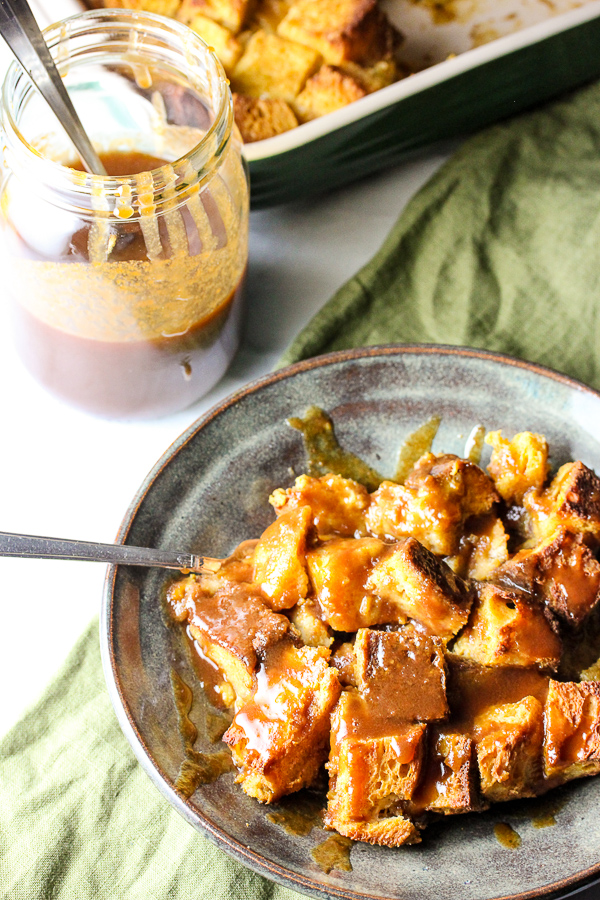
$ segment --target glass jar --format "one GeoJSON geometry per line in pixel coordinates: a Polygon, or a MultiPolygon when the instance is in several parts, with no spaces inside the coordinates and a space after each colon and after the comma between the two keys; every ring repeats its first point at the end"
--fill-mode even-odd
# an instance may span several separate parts
{"type": "Polygon", "coordinates": [[[215,54],[187,26],[154,14],[102,9],[75,16],[46,29],[45,37],[85,128],[108,169],[120,175],[105,177],[78,171],[75,153],[65,133],[18,65],[11,65],[3,87],[1,115],[3,154],[0,193],[3,280],[12,304],[18,350],[30,372],[52,391],[81,408],[112,418],[142,418],[169,413],[187,406],[210,389],[224,373],[238,345],[248,238],[248,184],[226,76],[215,54]]]}

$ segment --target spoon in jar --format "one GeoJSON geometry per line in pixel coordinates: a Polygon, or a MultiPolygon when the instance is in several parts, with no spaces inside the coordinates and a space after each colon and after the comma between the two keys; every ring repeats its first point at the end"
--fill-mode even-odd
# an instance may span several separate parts
{"type": "Polygon", "coordinates": [[[180,553],[125,545],[96,543],[0,532],[0,556],[11,557],[68,560],[101,562],[107,564],[119,564],[183,570],[196,573],[215,573],[220,567],[223,560],[187,553],[180,553]]]}
{"type": "Polygon", "coordinates": [[[0,0],[0,33],[17,59],[28,74],[34,85],[55,114],[75,147],[85,168],[89,173],[106,176],[107,172],[94,149],[68,94],[38,25],[26,0],[0,0]]]}

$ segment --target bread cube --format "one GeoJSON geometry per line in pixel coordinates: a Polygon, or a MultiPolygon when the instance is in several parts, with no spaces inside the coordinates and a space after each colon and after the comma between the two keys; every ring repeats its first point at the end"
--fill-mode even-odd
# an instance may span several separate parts
{"type": "Polygon", "coordinates": [[[543,707],[539,700],[532,696],[527,696],[520,701],[491,708],[475,718],[474,733],[480,777],[480,789],[485,798],[493,802],[506,801],[519,798],[536,796],[540,789],[542,776],[542,753],[544,736],[543,707]]]}
{"type": "Polygon", "coordinates": [[[396,722],[435,721],[443,719],[448,715],[448,706],[446,698],[446,676],[442,641],[431,637],[410,626],[394,631],[379,631],[364,629],[358,631],[354,646],[357,685],[370,710],[369,722],[382,717],[386,723],[396,722]]]}
{"type": "Polygon", "coordinates": [[[319,54],[309,48],[264,31],[257,31],[251,35],[241,58],[236,65],[231,77],[232,89],[255,99],[265,96],[284,100],[290,104],[303,88],[306,81],[318,67],[320,60],[319,54]]]}
{"type": "Polygon", "coordinates": [[[366,586],[380,597],[396,607],[399,613],[397,620],[402,622],[402,616],[414,619],[432,633],[444,638],[451,638],[467,623],[472,600],[472,596],[465,583],[441,560],[436,557],[414,538],[407,538],[391,546],[375,564],[366,582],[366,586]]]}
{"type": "Polygon", "coordinates": [[[228,74],[230,73],[242,54],[242,44],[231,31],[214,20],[203,15],[195,15],[187,24],[194,31],[213,49],[228,74]]]}
{"type": "Polygon", "coordinates": [[[353,77],[329,65],[322,65],[318,72],[309,78],[301,92],[295,100],[294,107],[300,121],[304,122],[337,110],[365,96],[367,92],[353,77]]]}
{"type": "Polygon", "coordinates": [[[231,747],[233,762],[241,770],[237,780],[248,795],[266,803],[274,802],[282,796],[311,785],[327,757],[329,745],[330,716],[340,694],[340,687],[335,671],[326,663],[330,652],[323,648],[297,648],[291,642],[284,640],[267,649],[261,666],[256,676],[256,686],[252,695],[237,712],[223,739],[231,747]]]}
{"type": "Polygon", "coordinates": [[[551,680],[544,710],[546,731],[544,745],[544,767],[546,777],[554,782],[562,782],[600,772],[600,682],[559,682],[551,680]]]}
{"type": "Polygon", "coordinates": [[[284,100],[265,98],[258,99],[243,96],[234,92],[233,96],[235,121],[244,142],[249,143],[270,138],[290,130],[298,125],[297,117],[289,105],[284,100]]]}
{"type": "Polygon", "coordinates": [[[313,523],[319,539],[323,540],[335,535],[354,537],[366,536],[365,514],[370,501],[370,497],[365,487],[355,481],[333,474],[328,474],[318,478],[302,475],[297,478],[293,487],[286,490],[280,489],[275,490],[269,499],[278,514],[291,507],[302,506],[310,506],[313,523]]]}
{"type": "Polygon", "coordinates": [[[508,535],[501,520],[492,513],[471,520],[463,538],[461,550],[465,563],[465,569],[459,572],[472,579],[479,580],[487,580],[495,576],[498,567],[508,560],[508,535]]]}
{"type": "Polygon", "coordinates": [[[222,25],[235,35],[242,29],[254,7],[254,0],[183,0],[180,7],[177,17],[186,24],[190,25],[197,16],[201,16],[214,20],[222,25]]]}
{"type": "Polygon", "coordinates": [[[486,434],[485,442],[493,447],[491,459],[487,468],[494,481],[498,492],[505,501],[512,504],[521,504],[525,493],[532,488],[541,492],[548,475],[548,446],[544,435],[528,432],[517,433],[510,441],[502,437],[500,430],[486,434]]]}
{"type": "Polygon", "coordinates": [[[496,570],[495,579],[502,583],[514,585],[532,593],[562,619],[577,627],[597,605],[600,599],[600,564],[586,543],[587,535],[574,534],[561,527],[557,531],[542,539],[535,547],[519,551],[508,561],[496,570]]]}
{"type": "Polygon", "coordinates": [[[529,515],[531,538],[528,544],[532,546],[561,527],[577,534],[585,534],[590,542],[596,545],[600,542],[600,480],[594,472],[579,461],[563,465],[558,471],[547,490],[542,492],[530,491],[524,498],[523,503],[529,515]]]}
{"type": "Polygon", "coordinates": [[[137,10],[142,10],[170,17],[175,17],[182,0],[103,0],[103,5],[107,8],[121,8],[137,10]]]}
{"type": "Polygon", "coordinates": [[[381,59],[367,67],[361,66],[356,63],[350,62],[345,62],[341,70],[349,75],[360,85],[364,88],[367,93],[371,93],[388,86],[398,79],[399,75],[399,69],[397,63],[392,59],[381,59]]]}
{"type": "Polygon", "coordinates": [[[278,32],[281,36],[313,48],[319,52],[327,62],[337,66],[348,61],[369,65],[381,59],[392,58],[400,40],[400,35],[388,20],[376,0],[296,0],[278,26],[278,32]]]}
{"type": "Polygon", "coordinates": [[[301,602],[291,609],[289,615],[290,620],[305,645],[313,647],[331,647],[334,640],[331,631],[319,616],[319,611],[316,604],[313,600],[308,599],[301,602]]]}
{"type": "Polygon", "coordinates": [[[555,669],[559,663],[561,652],[561,641],[549,616],[543,608],[518,591],[510,591],[490,583],[482,583],[479,588],[478,596],[473,605],[468,624],[453,645],[453,652],[487,666],[538,666],[542,668],[555,669]]]}
{"type": "Polygon", "coordinates": [[[392,539],[407,536],[413,536],[434,554],[450,557],[458,551],[465,521],[470,517],[485,515],[499,498],[490,478],[477,465],[452,455],[437,456],[429,453],[421,458],[403,485],[385,481],[372,495],[366,517],[367,527],[372,534],[392,539]]]}
{"type": "Polygon", "coordinates": [[[395,724],[372,733],[361,718],[364,700],[352,692],[343,692],[332,716],[332,736],[329,763],[330,786],[325,822],[327,826],[350,838],[390,846],[419,842],[419,833],[411,821],[402,814],[401,802],[411,798],[420,774],[423,756],[425,725],[395,724]],[[354,733],[358,721],[359,731],[354,733]]]}
{"type": "Polygon", "coordinates": [[[253,687],[254,674],[257,670],[259,658],[270,646],[279,642],[289,632],[289,621],[285,616],[273,613],[251,585],[233,584],[223,587],[212,596],[204,591],[201,582],[192,578],[175,583],[167,593],[167,601],[179,621],[188,621],[189,633],[198,643],[203,652],[218,668],[235,693],[231,700],[240,703],[247,699],[253,687]]]}
{"type": "Polygon", "coordinates": [[[332,654],[330,659],[330,663],[338,672],[338,676],[342,686],[348,686],[357,687],[356,658],[354,648],[354,642],[348,641],[345,641],[332,648],[332,654]]]}
{"type": "Polygon", "coordinates": [[[369,574],[376,560],[380,558],[388,546],[375,538],[334,538],[307,552],[306,561],[311,582],[321,618],[337,631],[353,632],[359,628],[377,624],[402,622],[406,619],[398,610],[396,605],[382,600],[368,585],[369,574]]]}
{"type": "Polygon", "coordinates": [[[485,808],[477,791],[477,766],[474,760],[474,748],[473,741],[465,735],[429,726],[427,758],[422,777],[409,809],[432,811],[446,815],[477,811],[485,808]]]}
{"type": "Polygon", "coordinates": [[[252,30],[262,29],[268,31],[275,32],[277,27],[288,11],[291,5],[291,0],[258,0],[253,13],[250,24],[252,30]]]}
{"type": "Polygon", "coordinates": [[[254,580],[260,587],[273,609],[289,609],[306,597],[308,588],[308,578],[305,566],[305,555],[306,541],[311,519],[309,507],[301,507],[284,512],[264,531],[256,546],[254,553],[254,580]]]}

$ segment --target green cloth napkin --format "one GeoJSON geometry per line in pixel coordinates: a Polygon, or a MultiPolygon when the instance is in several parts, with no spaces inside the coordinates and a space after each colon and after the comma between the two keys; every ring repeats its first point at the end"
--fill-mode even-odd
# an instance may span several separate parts
{"type": "Polygon", "coordinates": [[[412,199],[376,256],[345,284],[296,339],[283,358],[281,364],[343,348],[395,342],[418,342],[462,345],[509,353],[560,370],[600,390],[600,86],[596,83],[567,99],[494,127],[467,141],[459,152],[412,199]]]}
{"type": "MultiPolygon", "coordinates": [[[[336,348],[394,341],[464,344],[504,351],[558,368],[600,388],[599,282],[600,272],[600,84],[593,85],[568,99],[489,130],[470,140],[409,204],[378,255],[336,294],[285,354],[288,362],[336,348]]],[[[0,897],[9,900],[298,900],[297,893],[274,885],[247,871],[195,832],[161,797],[135,760],[117,724],[103,682],[98,644],[98,628],[94,623],[79,642],[64,667],[36,707],[0,742],[0,897]]]]}

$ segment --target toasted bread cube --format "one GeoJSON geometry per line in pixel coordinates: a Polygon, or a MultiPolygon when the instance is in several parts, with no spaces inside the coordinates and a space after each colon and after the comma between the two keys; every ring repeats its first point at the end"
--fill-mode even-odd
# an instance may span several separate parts
{"type": "Polygon", "coordinates": [[[493,577],[498,567],[508,560],[508,535],[501,520],[492,513],[470,521],[462,542],[468,549],[468,557],[465,574],[471,579],[480,580],[486,580],[493,577]]]}
{"type": "Polygon", "coordinates": [[[521,504],[525,493],[532,488],[541,492],[548,475],[548,446],[544,435],[528,432],[517,433],[510,441],[502,437],[501,431],[487,433],[485,440],[493,449],[488,471],[492,477],[499,493],[504,500],[512,504],[521,504]]]}
{"type": "Polygon", "coordinates": [[[351,61],[368,65],[381,59],[392,58],[400,40],[400,36],[380,8],[377,0],[296,0],[278,27],[278,33],[282,36],[315,49],[331,64],[336,65],[351,61]]]}
{"type": "Polygon", "coordinates": [[[313,647],[331,647],[334,640],[331,631],[318,615],[318,608],[313,600],[304,600],[291,609],[289,615],[290,620],[305,645],[313,647]]]}
{"type": "Polygon", "coordinates": [[[102,5],[108,8],[121,8],[137,10],[142,10],[170,17],[175,17],[182,0],[104,0],[102,5]]]}
{"type": "Polygon", "coordinates": [[[243,96],[234,92],[233,96],[235,121],[244,142],[249,143],[261,140],[265,140],[290,130],[299,124],[295,114],[289,105],[284,100],[265,98],[258,99],[243,96]]]}
{"type": "Polygon", "coordinates": [[[354,648],[354,643],[350,641],[345,641],[331,649],[332,653],[330,660],[330,664],[338,671],[338,675],[340,682],[343,686],[348,686],[357,687],[356,658],[354,648]]]}
{"type": "Polygon", "coordinates": [[[187,618],[190,634],[198,643],[203,652],[220,670],[225,679],[232,687],[238,704],[245,701],[253,688],[253,680],[258,664],[258,660],[268,647],[280,641],[289,632],[289,620],[284,616],[272,612],[250,585],[230,584],[211,595],[204,590],[200,581],[192,577],[176,583],[168,590],[167,601],[177,619],[183,621],[187,618]]]}
{"type": "Polygon", "coordinates": [[[306,560],[311,582],[322,619],[337,631],[353,632],[359,628],[377,624],[404,622],[406,618],[399,613],[395,604],[386,602],[367,586],[369,575],[374,564],[387,549],[387,545],[375,538],[334,538],[306,553],[306,560]]]}
{"type": "Polygon", "coordinates": [[[237,712],[223,739],[231,747],[234,764],[241,770],[237,780],[248,795],[267,803],[312,784],[328,754],[331,712],[339,697],[340,687],[335,670],[326,663],[330,652],[323,648],[297,648],[285,640],[269,648],[256,678],[256,689],[250,698],[237,712]]]}
{"type": "Polygon", "coordinates": [[[276,489],[269,499],[278,514],[291,507],[302,506],[310,506],[313,522],[318,537],[323,540],[336,535],[352,537],[366,536],[365,514],[370,501],[370,497],[365,487],[355,481],[333,474],[328,474],[318,478],[302,475],[297,478],[293,487],[286,490],[276,489]]]}
{"type": "Polygon", "coordinates": [[[358,630],[354,646],[357,683],[361,695],[375,715],[384,715],[389,722],[434,721],[444,719],[449,713],[446,697],[446,677],[443,648],[443,642],[407,626],[396,631],[388,632],[365,629],[358,630]]]}
{"type": "Polygon", "coordinates": [[[542,753],[544,736],[543,707],[539,700],[532,696],[526,696],[523,700],[489,709],[475,718],[474,733],[480,776],[481,793],[490,801],[496,802],[535,796],[539,791],[542,774],[542,753]]]}
{"type": "Polygon", "coordinates": [[[563,527],[574,533],[585,534],[596,546],[600,541],[600,478],[581,461],[564,464],[559,470],[547,490],[542,492],[532,491],[528,492],[523,501],[530,518],[531,539],[529,544],[533,545],[559,528],[563,527]]]}
{"type": "Polygon", "coordinates": [[[309,78],[301,92],[295,100],[294,107],[300,121],[304,122],[334,111],[366,96],[366,90],[351,76],[329,65],[322,65],[318,72],[309,78]]]}
{"type": "Polygon", "coordinates": [[[253,31],[260,29],[268,31],[275,32],[277,27],[288,11],[291,5],[291,0],[258,0],[251,19],[250,26],[253,31]]]}
{"type": "Polygon", "coordinates": [[[214,20],[202,15],[196,15],[188,23],[189,27],[199,35],[215,52],[227,73],[230,73],[242,54],[242,45],[232,32],[214,20]]]}
{"type": "Polygon", "coordinates": [[[499,498],[490,478],[477,465],[452,455],[437,456],[429,453],[422,457],[407,478],[404,485],[385,482],[373,493],[366,517],[368,531],[375,535],[392,539],[407,536],[414,537],[433,553],[448,557],[458,551],[464,523],[469,517],[485,515],[499,498]]]}
{"type": "Polygon", "coordinates": [[[480,810],[485,807],[480,798],[477,789],[477,767],[474,761],[474,743],[468,736],[433,728],[429,734],[429,748],[421,782],[414,796],[414,805],[416,809],[432,811],[447,815],[480,810]]]}
{"type": "Polygon", "coordinates": [[[400,802],[412,798],[422,766],[425,725],[393,724],[387,729],[371,732],[360,714],[365,702],[353,692],[343,692],[332,716],[332,738],[329,762],[330,786],[325,824],[348,837],[373,843],[394,846],[419,841],[419,834],[412,822],[400,813],[400,802]]]}
{"type": "Polygon", "coordinates": [[[355,63],[349,62],[344,63],[342,70],[349,75],[360,85],[364,88],[367,93],[371,93],[388,86],[398,79],[399,75],[398,64],[392,59],[382,59],[367,67],[361,66],[355,63]]]}
{"type": "Polygon", "coordinates": [[[441,560],[436,557],[414,538],[407,538],[391,546],[375,565],[366,582],[366,586],[380,597],[397,607],[400,615],[397,620],[402,621],[401,616],[416,620],[430,632],[444,638],[449,638],[456,634],[467,622],[472,601],[472,596],[465,583],[441,560]]]}
{"type": "Polygon", "coordinates": [[[319,54],[311,49],[265,31],[256,31],[248,40],[244,53],[232,73],[232,87],[235,91],[251,97],[260,98],[265,95],[272,98],[278,98],[291,103],[303,88],[306,81],[318,67],[320,60],[319,54]]]}
{"type": "Polygon", "coordinates": [[[600,773],[600,683],[596,682],[564,683],[551,680],[545,707],[545,718],[544,765],[546,778],[560,782],[600,773]]]}
{"type": "Polygon", "coordinates": [[[245,24],[254,6],[254,0],[183,0],[180,7],[177,17],[186,24],[190,25],[198,15],[214,20],[222,25],[232,33],[237,34],[245,24]]]}
{"type": "Polygon", "coordinates": [[[289,609],[306,597],[308,588],[308,578],[305,567],[305,551],[307,534],[311,519],[309,507],[301,507],[288,511],[277,518],[263,533],[256,546],[254,553],[254,580],[260,587],[273,609],[289,609]]]}
{"type": "Polygon", "coordinates": [[[496,571],[495,578],[501,583],[512,584],[532,593],[562,619],[577,627],[597,605],[600,599],[600,564],[586,542],[586,535],[572,533],[561,527],[557,531],[542,539],[535,547],[519,551],[496,571]]]}
{"type": "Polygon", "coordinates": [[[459,636],[453,647],[453,652],[483,665],[494,666],[538,666],[542,668],[555,669],[559,663],[561,652],[561,641],[550,618],[543,607],[529,600],[527,596],[517,591],[510,591],[489,583],[482,583],[479,588],[479,596],[474,602],[468,625],[459,636]]]}

